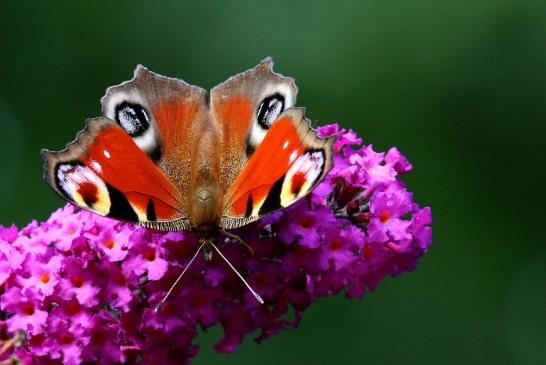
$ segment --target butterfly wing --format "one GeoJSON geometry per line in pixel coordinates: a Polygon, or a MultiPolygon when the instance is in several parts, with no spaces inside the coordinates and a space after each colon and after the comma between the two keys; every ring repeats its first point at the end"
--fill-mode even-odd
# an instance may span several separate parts
{"type": "Polygon", "coordinates": [[[225,194],[228,188],[232,185],[240,171],[244,168],[250,158],[256,151],[273,123],[283,111],[295,105],[297,89],[293,79],[274,73],[272,69],[273,63],[271,59],[267,58],[254,68],[245,72],[232,77],[225,82],[213,88],[210,94],[210,106],[211,120],[215,123],[220,135],[221,151],[221,185],[225,194]]]}
{"type": "Polygon", "coordinates": [[[191,228],[188,203],[186,193],[191,180],[191,168],[193,136],[206,114],[205,91],[179,80],[165,77],[153,73],[138,65],[133,79],[108,89],[101,101],[105,117],[89,120],[87,126],[65,150],[58,152],[44,151],[45,167],[45,181],[64,198],[83,208],[102,215],[159,229],[178,230],[191,228]]]}
{"type": "Polygon", "coordinates": [[[240,227],[274,211],[289,206],[305,196],[318,184],[331,168],[332,164],[332,145],[335,138],[323,139],[318,138],[315,131],[311,128],[309,122],[304,116],[303,108],[290,108],[281,114],[279,118],[272,124],[259,145],[226,193],[225,203],[221,226],[228,229],[240,227]]]}

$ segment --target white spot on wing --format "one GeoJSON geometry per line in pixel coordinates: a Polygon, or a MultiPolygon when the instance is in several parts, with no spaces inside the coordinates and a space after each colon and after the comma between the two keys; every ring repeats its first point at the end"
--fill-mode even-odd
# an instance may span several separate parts
{"type": "Polygon", "coordinates": [[[289,158],[289,162],[291,165],[298,156],[298,154],[297,150],[295,150],[290,154],[289,158]]]}
{"type": "Polygon", "coordinates": [[[92,161],[91,163],[91,167],[96,173],[100,174],[102,173],[102,169],[101,165],[97,162],[96,161],[92,161]]]}

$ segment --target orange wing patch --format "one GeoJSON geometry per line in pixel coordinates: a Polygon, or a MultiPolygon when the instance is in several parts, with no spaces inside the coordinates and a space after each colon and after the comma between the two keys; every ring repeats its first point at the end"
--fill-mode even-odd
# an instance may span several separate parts
{"type": "Polygon", "coordinates": [[[226,141],[235,141],[234,145],[238,145],[241,150],[245,141],[249,129],[253,112],[251,108],[250,101],[248,97],[244,95],[239,95],[230,97],[224,100],[219,101],[215,108],[218,115],[218,120],[222,120],[225,124],[230,126],[230,128],[225,128],[223,131],[226,141]]]}
{"type": "Polygon", "coordinates": [[[276,210],[289,206],[309,193],[331,168],[332,160],[332,147],[333,139],[322,140],[316,137],[316,132],[309,127],[309,122],[304,118],[302,109],[293,108],[284,112],[278,120],[274,122],[264,139],[229,189],[225,201],[224,214],[221,225],[225,228],[234,228],[248,223],[276,210]]]}
{"type": "Polygon", "coordinates": [[[221,176],[220,184],[223,192],[227,192],[234,183],[236,178],[245,167],[251,156],[257,150],[273,120],[277,118],[282,111],[291,107],[295,104],[297,89],[293,79],[281,75],[273,72],[273,63],[271,59],[267,58],[254,68],[230,78],[226,81],[214,87],[210,92],[210,106],[211,118],[217,129],[220,142],[218,147],[222,152],[220,156],[221,176]]]}
{"type": "Polygon", "coordinates": [[[85,130],[79,134],[76,140],[63,151],[54,153],[47,151],[43,152],[46,163],[46,182],[63,197],[83,208],[105,216],[137,223],[170,221],[182,218],[180,211],[180,194],[176,188],[154,163],[133,141],[130,136],[112,121],[104,118],[98,118],[89,121],[85,130]]]}
{"type": "Polygon", "coordinates": [[[188,103],[176,98],[171,99],[159,102],[153,106],[152,112],[157,124],[158,129],[163,143],[162,153],[165,158],[170,159],[177,155],[180,155],[181,149],[187,149],[186,143],[190,142],[189,137],[192,122],[196,120],[202,106],[200,103],[188,103]]]}
{"type": "Polygon", "coordinates": [[[235,178],[237,173],[241,170],[246,162],[246,157],[245,150],[247,134],[252,122],[253,112],[249,98],[244,95],[237,95],[216,101],[213,110],[215,121],[223,121],[217,126],[221,134],[221,148],[222,152],[219,156],[222,162],[220,165],[221,185],[225,187],[230,185],[235,178]]]}
{"type": "Polygon", "coordinates": [[[179,198],[181,202],[178,207],[181,216],[189,218],[190,204],[187,197],[192,183],[192,163],[197,146],[195,142],[200,127],[207,118],[206,90],[188,84],[182,80],[161,76],[139,65],[135,70],[133,79],[109,88],[101,101],[104,116],[118,123],[132,138],[136,145],[150,157],[162,173],[179,191],[179,198]]]}
{"type": "Polygon", "coordinates": [[[229,199],[233,202],[229,213],[234,216],[239,216],[244,215],[250,200],[252,203],[252,214],[257,215],[259,209],[264,202],[273,185],[287,172],[292,162],[303,154],[303,149],[297,133],[297,129],[288,117],[283,117],[274,123],[260,147],[254,154],[242,172],[238,176],[230,190],[229,199]]]}

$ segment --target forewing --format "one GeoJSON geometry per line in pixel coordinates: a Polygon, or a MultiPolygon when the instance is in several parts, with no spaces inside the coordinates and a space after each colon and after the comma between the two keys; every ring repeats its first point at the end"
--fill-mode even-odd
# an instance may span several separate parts
{"type": "Polygon", "coordinates": [[[135,71],[133,79],[116,86],[110,87],[101,101],[104,116],[116,122],[132,138],[134,142],[158,167],[179,191],[180,209],[182,215],[187,218],[190,213],[188,197],[192,182],[192,163],[195,157],[195,153],[198,149],[196,138],[208,114],[206,99],[206,91],[201,88],[190,85],[181,80],[158,75],[139,65],[135,71]]]}
{"type": "Polygon", "coordinates": [[[268,131],[283,111],[295,105],[297,89],[293,79],[273,72],[273,61],[268,58],[252,69],[232,77],[225,82],[215,87],[211,91],[210,102],[211,118],[217,129],[220,136],[221,164],[221,184],[225,194],[247,162],[258,149],[268,131]]]}
{"type": "Polygon", "coordinates": [[[166,224],[172,229],[187,229],[187,222],[181,208],[182,201],[180,192],[151,159],[137,146],[129,135],[113,121],[105,118],[96,118],[88,121],[85,129],[79,133],[75,141],[69,144],[65,150],[58,152],[42,151],[45,162],[44,180],[62,197],[82,208],[104,216],[158,228],[169,229],[166,224]]]}
{"type": "Polygon", "coordinates": [[[45,162],[45,181],[62,197],[83,208],[102,215],[159,229],[178,230],[191,228],[187,192],[190,188],[194,131],[198,129],[206,116],[205,90],[176,79],[165,77],[151,72],[142,66],[137,66],[132,79],[119,85],[110,87],[101,101],[104,118],[90,119],[85,128],[65,150],[58,152],[43,151],[45,162]]]}

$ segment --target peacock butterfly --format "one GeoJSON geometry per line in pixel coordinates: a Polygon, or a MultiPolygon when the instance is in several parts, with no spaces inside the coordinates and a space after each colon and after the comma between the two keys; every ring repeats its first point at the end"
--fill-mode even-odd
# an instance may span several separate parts
{"type": "Polygon", "coordinates": [[[103,117],[87,120],[86,127],[60,152],[41,151],[45,162],[44,181],[63,198],[80,207],[98,214],[160,230],[194,230],[206,257],[210,260],[217,235],[225,230],[243,226],[275,211],[289,206],[305,196],[318,184],[331,168],[333,138],[319,139],[304,115],[303,109],[295,107],[297,88],[293,79],[273,72],[271,59],[267,58],[254,68],[232,77],[209,92],[178,79],[161,76],[140,65],[135,70],[133,79],[109,88],[101,100],[103,117]]]}

